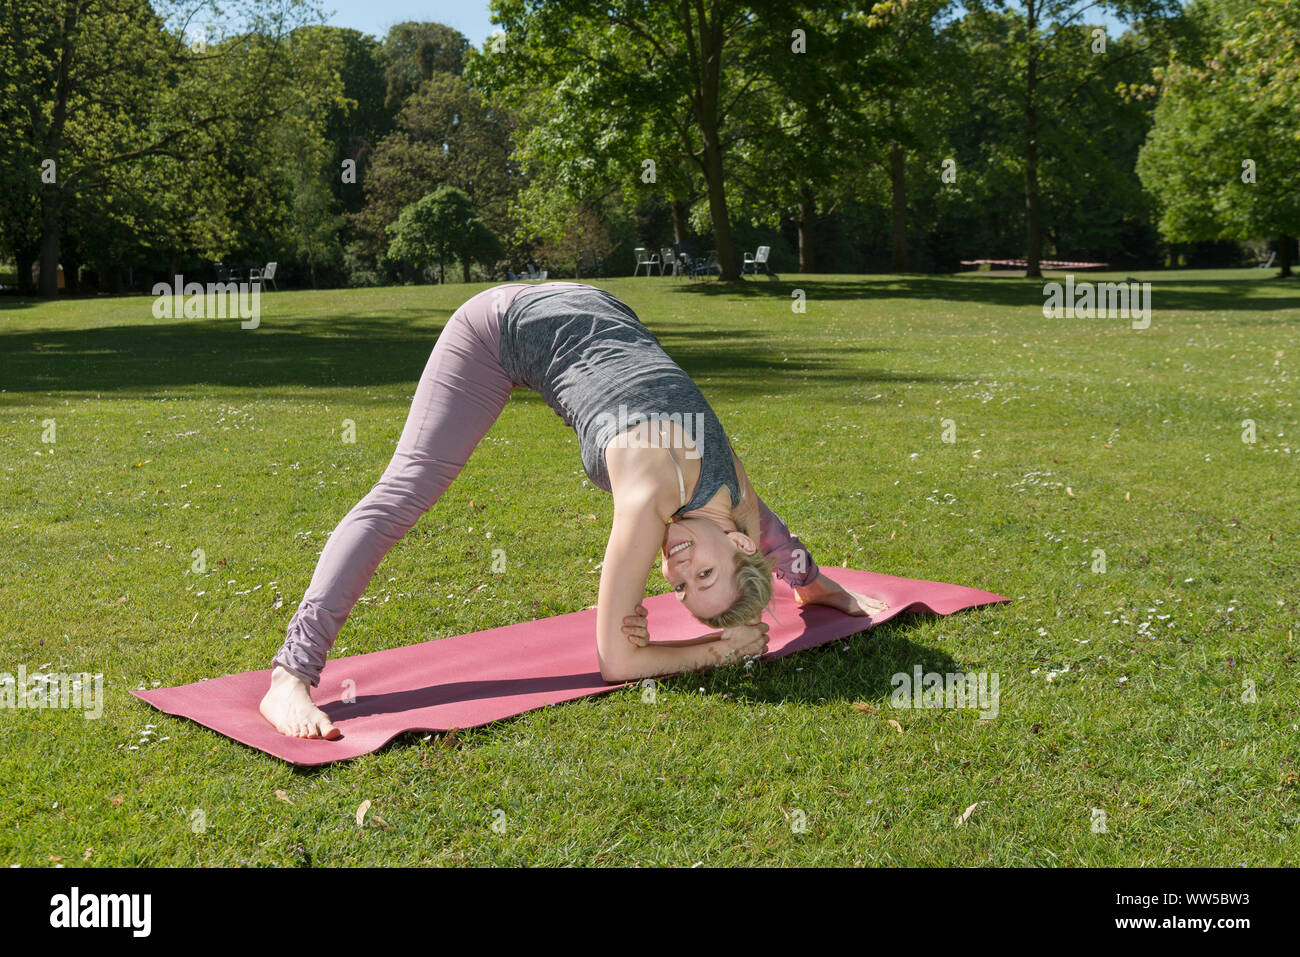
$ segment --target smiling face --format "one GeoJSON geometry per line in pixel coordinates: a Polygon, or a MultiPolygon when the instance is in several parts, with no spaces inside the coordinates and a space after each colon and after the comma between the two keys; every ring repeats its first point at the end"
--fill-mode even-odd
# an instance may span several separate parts
{"type": "Polygon", "coordinates": [[[679,599],[697,619],[714,617],[731,607],[738,598],[735,557],[738,550],[752,552],[755,546],[752,540],[739,531],[726,531],[709,518],[684,518],[668,526],[662,543],[663,555],[661,571],[679,599]]]}

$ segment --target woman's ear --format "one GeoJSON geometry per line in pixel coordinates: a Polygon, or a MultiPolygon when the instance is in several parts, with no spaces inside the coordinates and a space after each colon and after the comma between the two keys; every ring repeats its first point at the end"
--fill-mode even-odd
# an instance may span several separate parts
{"type": "Polygon", "coordinates": [[[757,543],[751,538],[743,532],[733,530],[726,533],[739,550],[746,554],[753,554],[757,549],[757,543]]]}

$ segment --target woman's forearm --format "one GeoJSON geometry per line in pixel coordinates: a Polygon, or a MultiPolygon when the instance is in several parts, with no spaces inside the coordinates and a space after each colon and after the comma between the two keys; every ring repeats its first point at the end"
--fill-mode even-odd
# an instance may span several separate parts
{"type": "Polygon", "coordinates": [[[635,681],[648,678],[701,670],[718,666],[723,663],[727,647],[719,642],[722,632],[716,632],[686,641],[654,643],[644,646],[630,645],[620,656],[620,660],[607,668],[602,666],[602,676],[608,681],[635,681]]]}

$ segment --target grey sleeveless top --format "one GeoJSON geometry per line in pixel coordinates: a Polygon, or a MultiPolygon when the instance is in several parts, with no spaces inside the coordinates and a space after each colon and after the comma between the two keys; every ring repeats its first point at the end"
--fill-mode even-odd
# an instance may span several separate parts
{"type": "Polygon", "coordinates": [[[567,284],[561,288],[533,287],[516,296],[501,319],[499,362],[515,384],[534,389],[577,434],[585,473],[596,487],[612,491],[603,450],[613,437],[642,420],[679,423],[699,450],[669,449],[675,455],[701,455],[701,474],[693,497],[673,515],[702,507],[725,484],[735,505],[741,499],[730,445],[716,415],[695,383],[664,351],[656,338],[626,305],[606,291],[587,285],[567,284]]]}

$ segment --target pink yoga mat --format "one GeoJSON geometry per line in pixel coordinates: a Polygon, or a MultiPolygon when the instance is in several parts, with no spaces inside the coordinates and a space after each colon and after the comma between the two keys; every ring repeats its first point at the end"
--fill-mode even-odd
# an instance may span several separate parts
{"type": "MultiPolygon", "coordinates": [[[[171,688],[131,692],[165,713],[186,717],[235,740],[297,765],[320,765],[372,752],[403,732],[475,727],[542,707],[627,686],[603,682],[599,673],[594,639],[595,609],[328,661],[312,697],[343,733],[336,741],[297,739],[278,734],[256,710],[269,684],[270,670],[237,674],[171,688]]],[[[824,566],[827,576],[846,587],[888,602],[889,610],[871,621],[875,625],[905,611],[924,610],[942,615],[1009,599],[974,588],[824,566]]],[[[790,588],[777,579],[774,600],[763,620],[769,623],[769,651],[765,658],[780,657],[863,631],[865,619],[844,614],[824,606],[798,606],[790,588]]],[[[644,599],[653,641],[681,640],[709,632],[669,593],[644,599]]]]}

